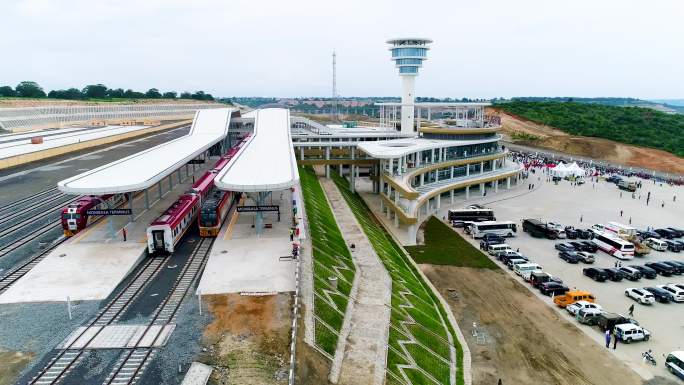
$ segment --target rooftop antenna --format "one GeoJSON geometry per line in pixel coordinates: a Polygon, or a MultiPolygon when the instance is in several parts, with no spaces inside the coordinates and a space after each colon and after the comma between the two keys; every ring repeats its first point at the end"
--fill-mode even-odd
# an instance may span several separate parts
{"type": "Polygon", "coordinates": [[[332,60],[332,102],[331,117],[336,120],[338,117],[338,99],[336,81],[336,53],[333,49],[332,60]]]}

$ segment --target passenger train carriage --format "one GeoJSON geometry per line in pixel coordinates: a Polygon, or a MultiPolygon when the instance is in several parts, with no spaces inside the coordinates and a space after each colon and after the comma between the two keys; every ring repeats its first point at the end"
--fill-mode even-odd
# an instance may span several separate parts
{"type": "MultiPolygon", "coordinates": [[[[227,192],[214,204],[207,203],[207,207],[215,207],[216,219],[198,218],[204,203],[212,200],[215,196],[213,190],[215,177],[229,162],[246,141],[247,136],[220,158],[211,170],[206,172],[194,182],[190,190],[179,198],[169,209],[152,223],[147,229],[148,252],[152,254],[159,253],[173,253],[176,245],[196,220],[200,223],[200,232],[202,236],[202,228],[201,223],[205,222],[209,225],[205,227],[205,236],[216,235],[223,221],[230,210],[233,193],[227,192]]],[[[208,209],[206,215],[211,216],[212,210],[208,209]]]]}
{"type": "Polygon", "coordinates": [[[107,195],[97,196],[91,195],[82,197],[62,209],[61,221],[65,237],[71,237],[91,224],[101,217],[98,216],[91,216],[87,214],[87,210],[101,210],[111,208],[116,208],[126,203],[127,199],[125,194],[111,194],[107,195]]]}

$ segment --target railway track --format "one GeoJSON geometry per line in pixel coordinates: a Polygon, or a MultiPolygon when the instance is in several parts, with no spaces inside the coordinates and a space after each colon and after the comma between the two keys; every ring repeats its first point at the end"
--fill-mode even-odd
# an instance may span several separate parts
{"type": "Polygon", "coordinates": [[[67,201],[63,199],[68,198],[66,195],[61,194],[53,197],[48,197],[44,200],[42,200],[34,205],[22,209],[10,211],[3,215],[0,215],[0,224],[3,224],[23,215],[35,210],[52,210],[63,207],[67,201]],[[51,207],[44,209],[43,207],[54,203],[59,201],[58,206],[51,207]]]}
{"type": "Polygon", "coordinates": [[[27,273],[53,250],[67,239],[64,237],[60,237],[47,248],[41,252],[39,254],[16,266],[8,273],[1,277],[0,278],[0,294],[7,290],[12,285],[27,273]]]}
{"type": "Polygon", "coordinates": [[[103,330],[102,326],[106,326],[114,323],[140,294],[146,286],[159,272],[166,264],[170,257],[161,258],[148,258],[143,266],[123,289],[92,319],[87,324],[81,333],[74,337],[68,345],[61,348],[57,355],[51,359],[47,365],[28,383],[32,385],[49,385],[58,383],[83,359],[88,351],[87,347],[103,330]],[[87,334],[88,338],[81,347],[76,348],[75,344],[87,334]]]}
{"type": "Polygon", "coordinates": [[[11,252],[39,238],[49,232],[60,227],[61,223],[60,218],[50,222],[35,230],[29,235],[25,237],[20,238],[15,241],[0,247],[0,258],[4,257],[11,252]]]}
{"type": "Polygon", "coordinates": [[[164,326],[170,325],[174,321],[182,302],[203,270],[215,238],[201,238],[200,242],[194,250],[174,284],[170,293],[156,309],[144,332],[140,336],[135,345],[139,346],[144,337],[149,340],[149,334],[153,326],[160,326],[155,333],[149,347],[139,347],[128,349],[118,360],[113,369],[102,385],[131,385],[136,383],[142,375],[145,369],[153,359],[158,350],[155,346],[165,329],[164,326]]]}
{"type": "Polygon", "coordinates": [[[23,204],[30,203],[37,200],[41,200],[53,193],[58,192],[56,193],[62,194],[58,191],[57,186],[49,189],[41,191],[33,195],[23,198],[0,207],[0,213],[10,210],[14,208],[23,204]]]}
{"type": "MultiPolygon", "coordinates": [[[[55,215],[58,210],[64,206],[79,199],[79,197],[75,197],[73,198],[61,203],[57,206],[55,206],[29,218],[23,220],[1,230],[0,231],[0,238],[3,238],[20,230],[24,228],[47,218],[55,215]]],[[[32,210],[23,210],[23,212],[28,212],[32,210]]],[[[59,221],[59,218],[56,219],[59,221]]]]}

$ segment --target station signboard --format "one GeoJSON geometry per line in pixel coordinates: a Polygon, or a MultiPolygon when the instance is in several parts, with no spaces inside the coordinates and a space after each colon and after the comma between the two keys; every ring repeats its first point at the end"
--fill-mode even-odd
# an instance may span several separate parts
{"type": "Polygon", "coordinates": [[[99,216],[120,215],[132,215],[132,210],[130,209],[93,209],[87,211],[87,214],[93,216],[99,216]]]}
{"type": "Polygon", "coordinates": [[[259,206],[238,206],[237,209],[238,212],[253,212],[274,211],[279,211],[279,206],[275,205],[261,205],[259,206]]]}

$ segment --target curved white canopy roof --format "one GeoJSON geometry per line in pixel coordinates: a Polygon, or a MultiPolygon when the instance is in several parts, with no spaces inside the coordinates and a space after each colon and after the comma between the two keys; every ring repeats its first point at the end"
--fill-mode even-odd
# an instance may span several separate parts
{"type": "Polygon", "coordinates": [[[67,194],[96,194],[121,193],[143,190],[152,186],[181,167],[189,161],[198,156],[223,139],[227,135],[231,116],[233,109],[229,108],[198,110],[188,135],[176,139],[64,180],[58,183],[58,189],[67,194]]]}
{"type": "Polygon", "coordinates": [[[418,138],[413,138],[389,140],[358,142],[358,148],[364,152],[375,158],[384,159],[389,159],[396,158],[420,151],[453,146],[461,146],[485,143],[497,141],[502,138],[498,135],[491,138],[474,140],[445,140],[418,138]]]}
{"type": "Polygon", "coordinates": [[[273,191],[293,187],[299,180],[298,171],[291,138],[289,110],[280,108],[257,109],[255,116],[254,133],[245,145],[217,176],[214,185],[223,190],[246,192],[273,191]]]}

